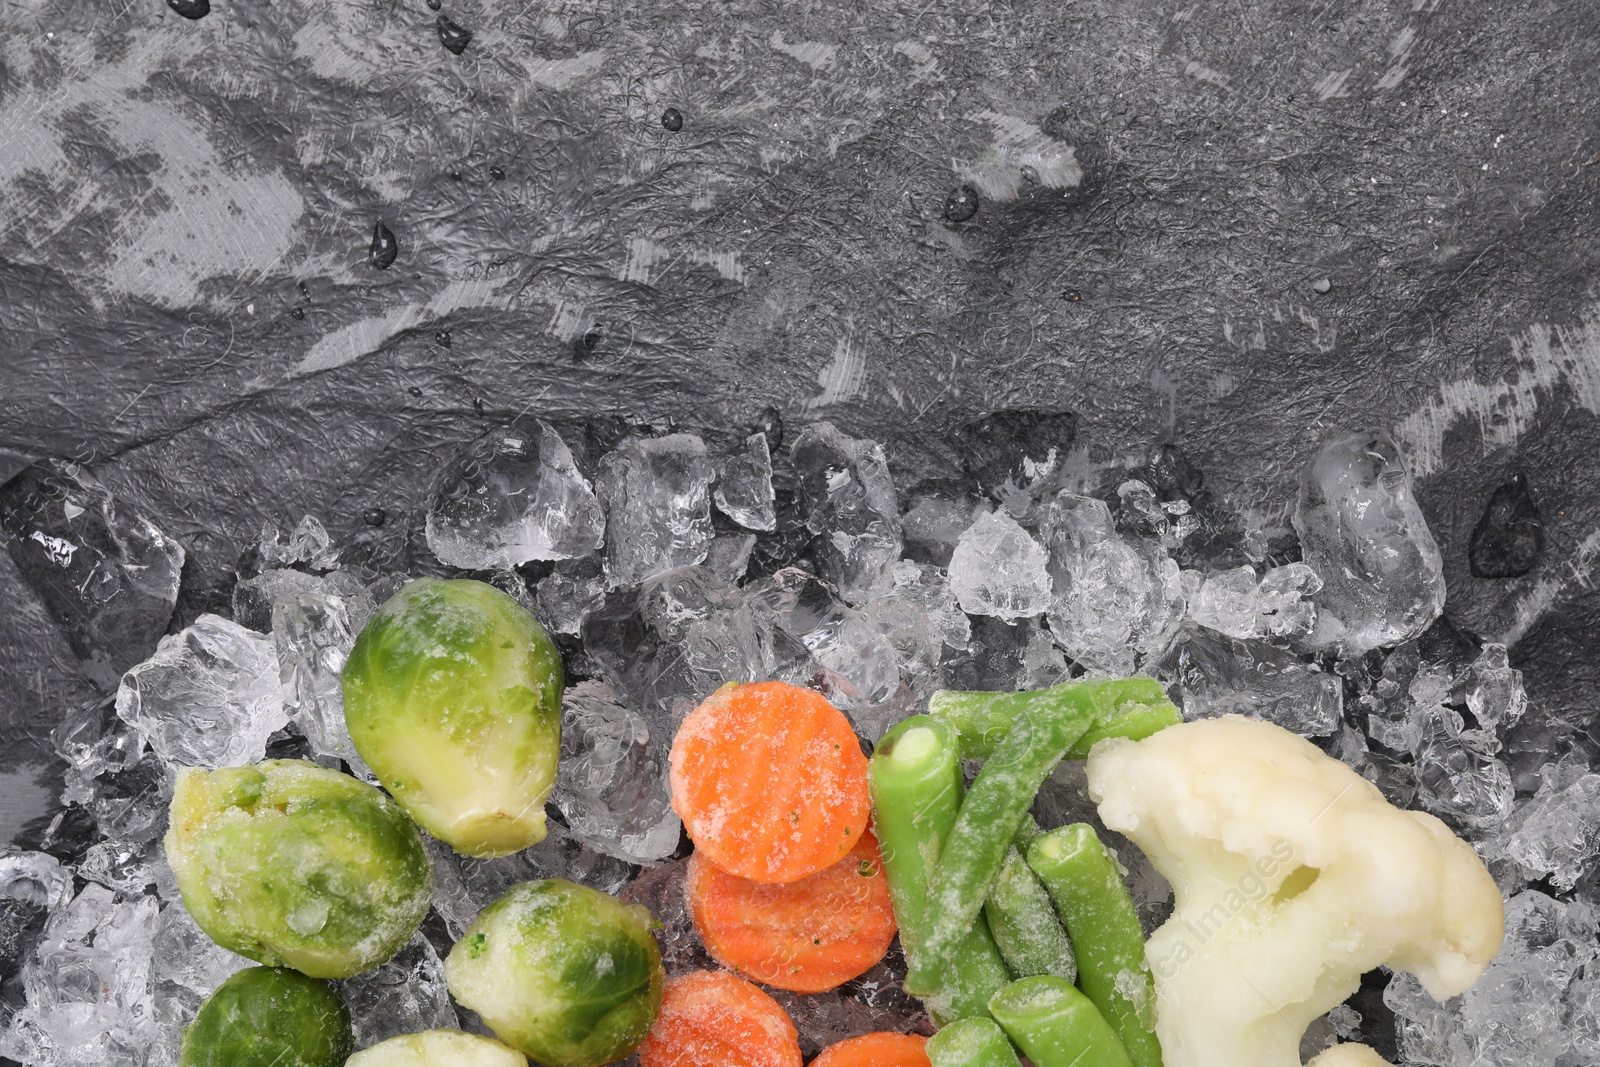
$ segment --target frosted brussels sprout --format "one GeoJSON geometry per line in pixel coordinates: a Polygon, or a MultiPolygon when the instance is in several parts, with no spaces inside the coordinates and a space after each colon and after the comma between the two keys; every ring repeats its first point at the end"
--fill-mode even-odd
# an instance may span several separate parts
{"type": "Polygon", "coordinates": [[[198,925],[221,946],[269,966],[288,966],[316,978],[344,978],[385,962],[411,938],[431,904],[432,871],[419,833],[395,803],[376,789],[349,776],[305,761],[279,760],[211,771],[184,769],[177,778],[165,848],[185,904],[198,925]]]}
{"type": "Polygon", "coordinates": [[[183,1033],[179,1067],[342,1067],[354,1046],[351,1019],[345,1004],[329,983],[284,968],[254,967],[237,972],[220,985],[202,1005],[196,1017],[183,1033]]]}
{"type": "Polygon", "coordinates": [[[609,895],[558,878],[517,884],[482,912],[453,947],[444,965],[448,988],[458,1002],[478,1013],[499,1038],[546,1067],[597,1067],[624,1057],[644,1040],[660,1008],[665,976],[648,912],[638,906],[625,906],[609,895]]]}
{"type": "Polygon", "coordinates": [[[361,1052],[350,1058],[344,1067],[527,1067],[527,1062],[522,1054],[493,1039],[449,1029],[439,1029],[393,1037],[361,1052]]]}
{"type": "Polygon", "coordinates": [[[510,854],[542,841],[546,835],[544,803],[554,784],[559,753],[560,707],[563,679],[559,652],[537,621],[506,594],[478,581],[421,578],[408,583],[373,615],[359,634],[343,673],[345,717],[357,751],[412,818],[432,834],[470,856],[489,857],[510,854]]]}

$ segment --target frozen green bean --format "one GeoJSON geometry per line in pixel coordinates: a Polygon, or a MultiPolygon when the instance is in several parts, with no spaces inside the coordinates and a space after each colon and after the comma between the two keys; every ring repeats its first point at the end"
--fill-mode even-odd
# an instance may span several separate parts
{"type": "Polygon", "coordinates": [[[1088,698],[1081,694],[1050,705],[1025,708],[984,765],[966,795],[945,841],[929,887],[918,952],[908,962],[907,991],[920,994],[941,984],[941,972],[950,965],[957,944],[977,920],[1021,819],[1025,816],[1041,784],[1069,748],[1095,720],[1088,698]]]}
{"type": "Polygon", "coordinates": [[[940,1030],[928,1040],[925,1051],[933,1067],[1020,1067],[1020,1062],[1005,1032],[989,1017],[973,1017],[958,1021],[940,1030]]]}
{"type": "Polygon", "coordinates": [[[1134,1067],[1161,1067],[1161,1052],[1151,1021],[1154,992],[1137,912],[1116,863],[1091,826],[1079,822],[1036,837],[1027,851],[1027,860],[1045,886],[1067,928],[1078,965],[1078,984],[1118,1035],[1134,1067]]]}
{"type": "Polygon", "coordinates": [[[1051,976],[1036,976],[1015,981],[995,994],[990,1001],[990,1010],[998,1024],[1036,1067],[1133,1067],[1115,1032],[1088,997],[1064,979],[1051,976]]]}
{"type": "Polygon", "coordinates": [[[1017,847],[1007,849],[1000,871],[984,904],[984,914],[997,947],[1013,977],[1018,978],[1036,975],[1054,975],[1074,982],[1077,972],[1072,947],[1047,893],[1017,847]]]}
{"type": "Polygon", "coordinates": [[[1094,710],[1094,723],[1068,752],[1068,758],[1084,758],[1095,741],[1120,736],[1137,740],[1182,721],[1180,713],[1168,699],[1159,682],[1144,676],[1124,679],[1097,679],[1066,682],[1044,689],[1019,692],[986,692],[940,691],[931,696],[930,715],[950,722],[959,732],[963,759],[987,759],[1024,708],[1075,705],[1086,697],[1094,710]]]}
{"type": "MultiPolygon", "coordinates": [[[[908,960],[918,956],[929,882],[944,840],[957,817],[964,789],[957,741],[951,726],[921,715],[899,724],[881,740],[869,765],[869,782],[874,808],[874,825],[893,907],[908,960]]],[[[956,946],[952,964],[923,995],[936,1022],[944,1023],[971,1016],[987,1016],[987,999],[1011,978],[984,922],[980,919],[956,946]]]]}

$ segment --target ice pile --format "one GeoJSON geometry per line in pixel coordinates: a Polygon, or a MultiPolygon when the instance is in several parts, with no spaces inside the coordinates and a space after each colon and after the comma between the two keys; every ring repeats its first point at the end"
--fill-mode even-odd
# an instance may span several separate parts
{"type": "Polygon", "coordinates": [[[1245,640],[1186,622],[1158,666],[1158,675],[1174,680],[1185,719],[1209,718],[1232,713],[1271,721],[1303,736],[1325,736],[1333,733],[1342,722],[1343,688],[1339,678],[1322,673],[1287,651],[1263,641],[1245,640]]]}
{"type": "Polygon", "coordinates": [[[583,556],[601,547],[606,519],[589,483],[579,471],[570,448],[552,427],[538,420],[530,428],[501,427],[488,432],[470,445],[446,470],[438,483],[425,522],[426,543],[442,563],[465,569],[510,568],[533,560],[558,560],[583,556]]]}
{"type": "Polygon", "coordinates": [[[1325,442],[1304,476],[1293,518],[1305,562],[1324,582],[1316,600],[1319,614],[1312,640],[1317,647],[1337,646],[1344,654],[1357,654],[1418,636],[1441,614],[1446,590],[1441,556],[1413,494],[1410,473],[1395,442],[1385,431],[1373,431],[1338,436],[1325,442]]]}

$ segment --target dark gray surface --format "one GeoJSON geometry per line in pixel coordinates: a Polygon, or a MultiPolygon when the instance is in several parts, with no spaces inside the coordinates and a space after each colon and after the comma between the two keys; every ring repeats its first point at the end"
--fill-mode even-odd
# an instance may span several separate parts
{"type": "MultiPolygon", "coordinates": [[[[423,1],[218,3],[202,21],[178,19],[157,0],[8,0],[0,8],[0,478],[29,456],[76,457],[189,549],[176,627],[227,601],[232,565],[265,518],[290,523],[308,510],[385,562],[404,565],[433,471],[483,427],[522,412],[572,420],[603,413],[717,434],[744,426],[769,402],[794,423],[818,417],[884,440],[901,482],[951,470],[948,431],[977,412],[1015,403],[1077,410],[1090,461],[1132,458],[1171,438],[1191,452],[1221,495],[1265,525],[1283,524],[1297,472],[1331,426],[1390,425],[1420,474],[1421,500],[1446,556],[1451,616],[1485,635],[1512,635],[1534,702],[1588,721],[1599,673],[1600,603],[1587,575],[1600,544],[1600,304],[1596,304],[1600,11],[1582,0],[1511,5],[1480,0],[1019,1],[1012,4],[449,2],[448,15],[475,35],[462,57],[445,51],[423,1]],[[1466,544],[1493,487],[1525,469],[1548,522],[1545,561],[1524,579],[1474,579],[1466,544]],[[976,217],[950,226],[940,217],[948,193],[965,180],[984,194],[976,217]],[[366,264],[377,219],[397,235],[399,258],[383,273],[366,264]],[[682,109],[681,132],[661,128],[664,107],[682,109]],[[359,516],[379,505],[391,521],[373,530],[359,516]]],[[[0,768],[33,762],[62,705],[93,696],[49,620],[0,556],[0,768]]]]}

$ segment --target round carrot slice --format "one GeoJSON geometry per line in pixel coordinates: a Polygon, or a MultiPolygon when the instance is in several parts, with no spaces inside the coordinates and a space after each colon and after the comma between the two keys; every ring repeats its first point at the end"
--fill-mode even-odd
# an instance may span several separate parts
{"type": "Polygon", "coordinates": [[[927,1037],[886,1032],[872,1033],[838,1042],[826,1048],[811,1062],[810,1067],[931,1067],[930,1060],[925,1051],[927,1037]]]}
{"type": "Polygon", "coordinates": [[[724,871],[765,884],[794,882],[836,863],[848,853],[868,827],[870,807],[865,758],[847,718],[816,692],[780,682],[724,685],[685,718],[673,742],[670,773],[672,803],[699,851],[724,871]]]}
{"type": "Polygon", "coordinates": [[[691,917],[702,941],[714,959],[743,976],[766,985],[795,992],[810,993],[831,989],[871,968],[885,955],[897,929],[875,837],[867,830],[844,860],[800,880],[784,884],[758,883],[722,871],[697,852],[691,854],[686,885],[691,917]]]}
{"type": "Polygon", "coordinates": [[[667,981],[658,1018],[637,1052],[641,1067],[800,1067],[802,1061],[797,1032],[781,1005],[754,985],[726,971],[696,971],[667,981]]]}

